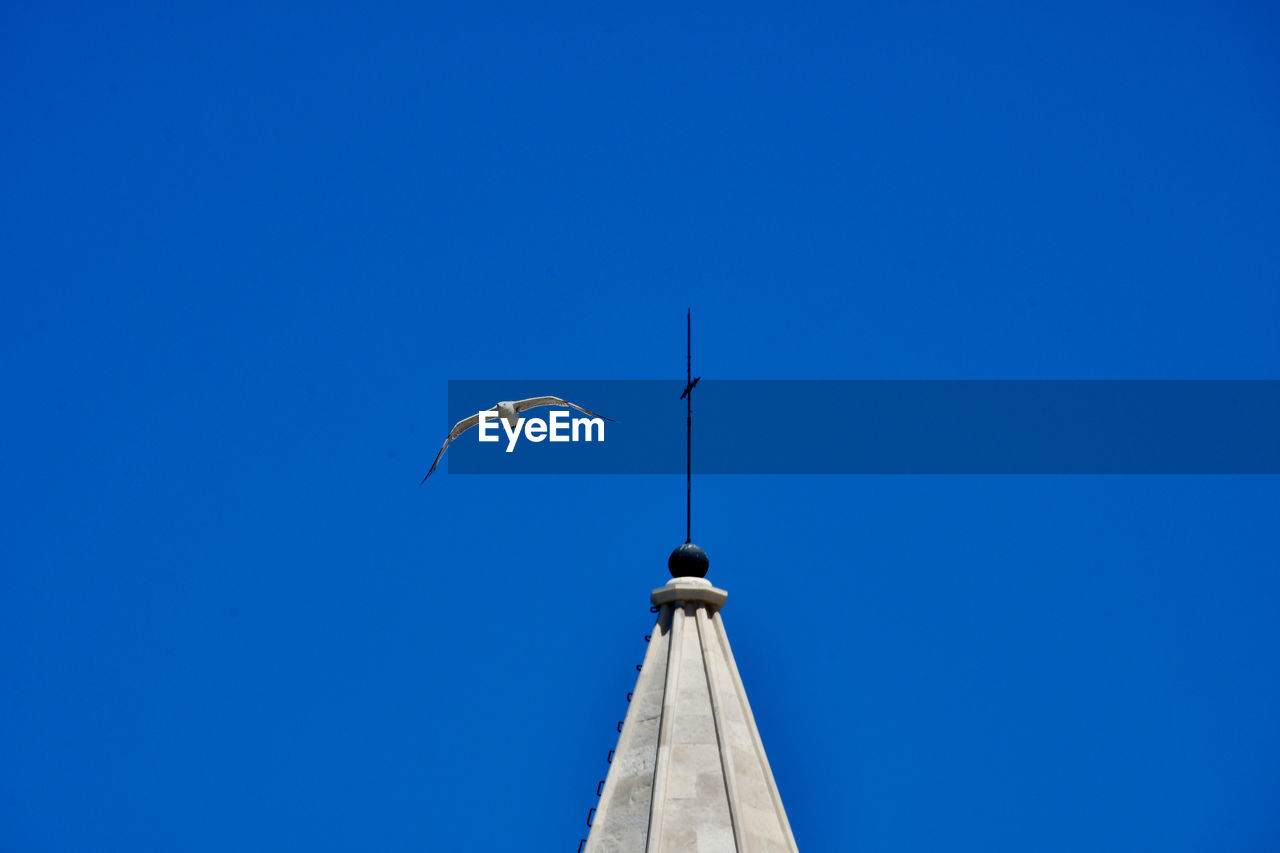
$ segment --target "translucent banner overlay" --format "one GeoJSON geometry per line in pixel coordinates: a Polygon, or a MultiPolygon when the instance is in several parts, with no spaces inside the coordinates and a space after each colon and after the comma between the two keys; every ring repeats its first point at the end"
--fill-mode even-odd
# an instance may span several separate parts
{"type": "MultiPolygon", "coordinates": [[[[706,379],[694,391],[693,472],[729,474],[1280,474],[1280,381],[767,381],[706,379]]],[[[451,445],[442,463],[450,474],[676,474],[685,470],[685,407],[682,380],[451,380],[448,384],[449,424],[441,424],[441,441],[455,422],[503,401],[555,395],[606,417],[603,441],[531,441],[523,430],[513,446],[500,424],[490,429],[497,442],[480,443],[476,427],[464,432],[451,445]]],[[[554,408],[526,410],[521,416],[549,421],[554,408]]]]}

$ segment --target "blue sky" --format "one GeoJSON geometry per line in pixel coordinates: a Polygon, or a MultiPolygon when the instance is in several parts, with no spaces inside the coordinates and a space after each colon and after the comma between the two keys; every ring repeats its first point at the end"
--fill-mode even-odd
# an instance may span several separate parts
{"type": "MultiPolygon", "coordinates": [[[[0,838],[17,851],[575,850],[651,625],[647,597],[684,530],[680,476],[440,476],[417,486],[447,428],[447,380],[496,378],[657,379],[683,376],[684,308],[695,310],[699,374],[720,379],[1280,379],[1280,113],[1280,18],[1266,4],[896,4],[829,7],[204,4],[6,4],[0,19],[0,333],[5,441],[0,636],[0,838]]],[[[1280,645],[1275,476],[723,476],[696,483],[695,532],[730,600],[723,614],[799,845],[808,850],[1273,850],[1280,847],[1280,645]]]]}

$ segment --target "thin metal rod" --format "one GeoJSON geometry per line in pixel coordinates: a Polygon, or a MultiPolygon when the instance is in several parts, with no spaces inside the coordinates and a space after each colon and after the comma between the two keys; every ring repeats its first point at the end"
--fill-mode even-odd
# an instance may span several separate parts
{"type": "Polygon", "coordinates": [[[692,384],[691,363],[691,310],[687,314],[687,418],[686,501],[686,544],[691,543],[691,456],[692,434],[692,384]]]}

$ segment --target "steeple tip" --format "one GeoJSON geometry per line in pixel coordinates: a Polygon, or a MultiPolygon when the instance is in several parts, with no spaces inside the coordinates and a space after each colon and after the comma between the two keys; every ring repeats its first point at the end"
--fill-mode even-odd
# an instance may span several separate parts
{"type": "Polygon", "coordinates": [[[709,569],[709,558],[705,551],[698,546],[690,542],[686,542],[675,549],[668,558],[668,568],[673,577],[705,577],[709,569]]]}

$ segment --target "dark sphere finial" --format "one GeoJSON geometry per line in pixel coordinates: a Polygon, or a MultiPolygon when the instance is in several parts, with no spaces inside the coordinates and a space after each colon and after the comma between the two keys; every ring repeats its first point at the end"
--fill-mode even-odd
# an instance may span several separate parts
{"type": "Polygon", "coordinates": [[[709,568],[709,557],[703,549],[691,543],[685,543],[676,548],[668,558],[668,568],[673,577],[705,577],[709,568]]]}

